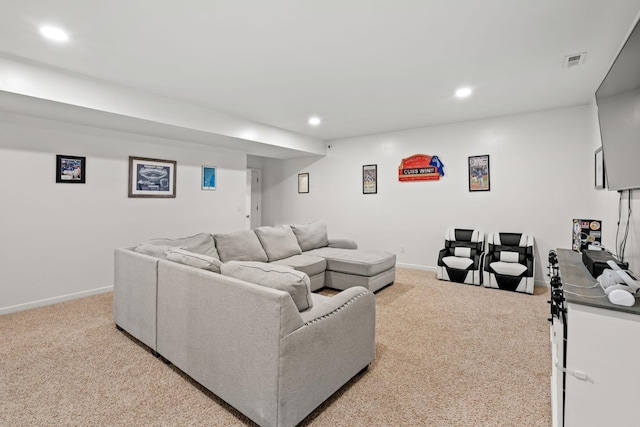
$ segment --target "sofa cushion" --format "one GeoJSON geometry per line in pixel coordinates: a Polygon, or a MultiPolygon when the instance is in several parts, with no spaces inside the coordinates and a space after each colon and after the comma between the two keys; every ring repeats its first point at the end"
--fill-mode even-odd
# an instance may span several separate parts
{"type": "Polygon", "coordinates": [[[211,271],[216,273],[220,273],[220,267],[222,264],[220,260],[210,256],[188,251],[180,248],[169,248],[166,252],[166,259],[170,261],[176,262],[194,267],[211,271]]]}
{"type": "Polygon", "coordinates": [[[254,230],[263,248],[267,255],[269,262],[275,261],[303,253],[294,234],[288,225],[274,227],[259,227],[254,230]]]}
{"type": "Polygon", "coordinates": [[[250,261],[267,262],[268,258],[258,238],[253,230],[241,230],[239,231],[222,234],[214,234],[215,244],[217,248],[220,259],[224,262],[235,261],[250,261]]]}
{"type": "Polygon", "coordinates": [[[373,250],[352,250],[326,247],[312,250],[305,254],[322,257],[327,260],[327,270],[338,272],[370,277],[390,269],[394,267],[396,262],[396,255],[385,251],[373,250]]]}
{"type": "Polygon", "coordinates": [[[306,273],[309,277],[314,276],[323,272],[326,270],[326,260],[321,257],[312,256],[304,254],[296,255],[273,262],[272,264],[290,266],[297,270],[306,273]]]}
{"type": "Polygon", "coordinates": [[[182,238],[173,239],[161,238],[152,239],[142,243],[145,244],[150,244],[184,248],[189,251],[210,256],[219,259],[214,240],[212,235],[208,233],[200,233],[193,236],[182,238]]]}
{"type": "Polygon", "coordinates": [[[302,251],[306,251],[327,246],[329,242],[328,237],[326,223],[322,219],[308,224],[296,225],[291,225],[291,228],[297,239],[300,247],[302,251]]]}
{"type": "Polygon", "coordinates": [[[287,266],[247,261],[244,262],[236,261],[225,263],[221,266],[221,272],[223,275],[246,281],[252,283],[283,291],[288,292],[293,300],[299,311],[307,310],[313,306],[313,302],[311,296],[309,277],[304,273],[287,266]]]}
{"type": "Polygon", "coordinates": [[[142,243],[134,248],[134,251],[140,253],[162,259],[166,259],[166,251],[172,247],[172,246],[156,244],[146,243],[142,243]]]}

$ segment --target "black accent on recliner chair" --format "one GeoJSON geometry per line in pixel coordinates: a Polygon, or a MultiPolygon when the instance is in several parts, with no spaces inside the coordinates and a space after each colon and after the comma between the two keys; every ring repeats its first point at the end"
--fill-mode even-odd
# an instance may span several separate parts
{"type": "Polygon", "coordinates": [[[484,245],[484,235],[477,231],[479,242],[472,241],[475,230],[469,229],[454,229],[448,231],[445,241],[445,248],[439,251],[438,262],[438,268],[446,270],[447,276],[442,275],[438,271],[438,276],[440,279],[444,278],[454,282],[464,283],[470,271],[477,272],[478,278],[474,284],[480,285],[482,276],[482,257],[484,245]],[[465,248],[469,249],[469,254],[468,258],[473,262],[465,268],[456,268],[446,265],[443,259],[446,257],[455,257],[456,248],[465,248]],[[456,240],[449,240],[452,236],[456,240]]]}
{"type": "Polygon", "coordinates": [[[513,291],[515,291],[520,283],[522,276],[507,276],[503,275],[495,274],[495,280],[498,285],[499,289],[513,291]]]}
{"type": "MultiPolygon", "coordinates": [[[[488,276],[485,276],[484,281],[485,286],[501,289],[522,292],[524,288],[526,293],[533,293],[534,263],[534,249],[532,237],[518,233],[496,233],[489,236],[486,255],[483,268],[488,276]],[[517,264],[523,265],[527,269],[518,275],[505,274],[496,272],[491,265],[505,260],[501,258],[501,252],[506,252],[510,254],[517,254],[517,264]]],[[[514,258],[508,262],[516,262],[514,258]]]]}
{"type": "Polygon", "coordinates": [[[455,240],[458,241],[471,242],[474,230],[462,229],[456,229],[454,230],[455,240]]]}
{"type": "Polygon", "coordinates": [[[460,283],[464,283],[464,281],[468,273],[468,272],[471,268],[466,269],[468,270],[461,270],[457,269],[449,268],[445,266],[446,269],[450,279],[454,282],[460,283]]]}
{"type": "Polygon", "coordinates": [[[498,233],[500,237],[501,245],[505,246],[514,247],[519,247],[521,238],[522,238],[522,234],[520,233],[505,233],[499,232],[501,233],[498,233]]]}

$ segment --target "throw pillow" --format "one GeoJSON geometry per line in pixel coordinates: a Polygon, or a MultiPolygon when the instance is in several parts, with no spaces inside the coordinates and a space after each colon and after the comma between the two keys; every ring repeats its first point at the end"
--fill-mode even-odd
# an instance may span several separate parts
{"type": "Polygon", "coordinates": [[[140,253],[152,256],[158,258],[162,259],[166,259],[166,251],[171,248],[171,246],[156,244],[147,243],[143,243],[134,248],[134,251],[140,253]]]}
{"type": "Polygon", "coordinates": [[[291,228],[297,239],[300,247],[303,251],[307,251],[318,248],[328,246],[328,239],[326,223],[322,219],[308,224],[298,225],[291,225],[291,228]]]}
{"type": "Polygon", "coordinates": [[[219,256],[222,262],[237,261],[252,261],[267,262],[268,258],[256,235],[253,230],[242,230],[224,234],[215,234],[214,237],[219,256]]]}
{"type": "Polygon", "coordinates": [[[166,253],[166,259],[175,262],[191,266],[197,268],[208,270],[216,273],[220,273],[221,261],[216,258],[209,256],[192,252],[179,248],[169,248],[166,253]]]}
{"type": "Polygon", "coordinates": [[[269,262],[275,261],[301,254],[302,252],[295,235],[292,231],[290,226],[286,225],[275,227],[260,227],[255,229],[255,233],[260,241],[263,248],[267,255],[269,262]]]}
{"type": "Polygon", "coordinates": [[[256,284],[283,291],[288,292],[299,311],[304,311],[313,306],[311,295],[309,278],[305,273],[295,270],[288,266],[276,265],[258,262],[244,262],[232,261],[234,262],[224,263],[221,267],[221,273],[224,275],[256,284]]]}
{"type": "Polygon", "coordinates": [[[210,256],[219,259],[218,253],[217,253],[214,240],[212,235],[208,233],[200,233],[193,236],[182,238],[172,239],[162,238],[152,239],[143,243],[149,244],[162,245],[174,247],[180,247],[188,250],[189,251],[210,256]]]}

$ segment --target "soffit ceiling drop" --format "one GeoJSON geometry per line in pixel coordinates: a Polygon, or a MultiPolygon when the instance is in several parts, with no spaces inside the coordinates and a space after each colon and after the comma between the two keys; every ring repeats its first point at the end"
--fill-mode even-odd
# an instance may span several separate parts
{"type": "Polygon", "coordinates": [[[146,0],[122,3],[109,0],[0,0],[0,55],[100,79],[266,125],[323,140],[328,140],[589,103],[640,11],[640,0],[601,1],[589,0],[491,0],[381,1],[271,0],[184,0],[179,2],[146,0]],[[37,29],[44,24],[62,26],[71,38],[64,46],[43,40],[37,29]],[[581,66],[562,67],[565,56],[587,52],[581,66]],[[460,101],[453,92],[463,85],[473,89],[473,95],[460,101]],[[308,125],[309,116],[320,117],[320,126],[308,125]]]}

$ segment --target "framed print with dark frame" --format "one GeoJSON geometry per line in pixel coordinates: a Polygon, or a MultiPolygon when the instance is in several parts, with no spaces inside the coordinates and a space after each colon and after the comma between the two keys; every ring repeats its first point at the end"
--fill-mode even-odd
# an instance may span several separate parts
{"type": "Polygon", "coordinates": [[[595,163],[594,167],[595,177],[595,189],[605,189],[605,173],[602,146],[595,151],[594,156],[595,163]]]}
{"type": "Polygon", "coordinates": [[[202,190],[216,190],[216,182],[217,178],[216,173],[216,167],[206,166],[202,166],[202,190]]]}
{"type": "Polygon", "coordinates": [[[301,173],[299,174],[298,175],[298,193],[309,193],[309,173],[301,173]]]}
{"type": "Polygon", "coordinates": [[[129,180],[128,197],[154,198],[176,198],[176,161],[145,158],[129,156],[129,180]]]}
{"type": "Polygon", "coordinates": [[[363,165],[362,182],[362,188],[363,194],[377,194],[377,167],[376,163],[371,165],[363,165]]]}
{"type": "Polygon", "coordinates": [[[468,157],[468,167],[469,191],[490,191],[490,168],[489,155],[482,155],[478,156],[472,156],[468,157]]]}
{"type": "Polygon", "coordinates": [[[56,155],[56,183],[85,183],[86,175],[86,158],[84,157],[61,155],[56,155]]]}

